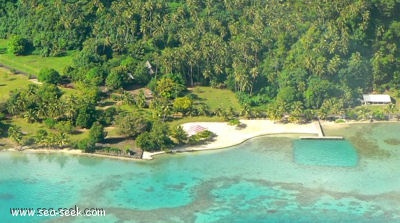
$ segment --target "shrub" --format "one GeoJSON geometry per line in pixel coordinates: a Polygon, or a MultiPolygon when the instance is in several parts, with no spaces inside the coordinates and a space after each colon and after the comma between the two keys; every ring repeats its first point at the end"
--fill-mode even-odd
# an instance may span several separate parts
{"type": "Polygon", "coordinates": [[[44,69],[41,69],[38,75],[38,80],[41,82],[53,84],[57,85],[60,82],[61,78],[59,73],[54,69],[50,68],[51,69],[46,68],[42,68],[44,69]]]}
{"type": "Polygon", "coordinates": [[[137,146],[145,151],[150,151],[159,150],[158,145],[157,145],[149,132],[145,132],[141,134],[136,138],[136,146],[137,146]]]}
{"type": "MultiPolygon", "coordinates": [[[[10,71],[12,74],[18,74],[18,72],[15,68],[11,68],[10,71]]],[[[7,79],[9,78],[7,77],[6,77],[7,79]]]]}
{"type": "Polygon", "coordinates": [[[99,122],[95,122],[90,129],[89,134],[89,138],[91,141],[98,142],[103,142],[107,134],[104,130],[104,128],[99,122]]]}
{"type": "Polygon", "coordinates": [[[98,118],[100,119],[102,124],[106,126],[108,126],[112,124],[114,120],[114,117],[117,113],[117,111],[115,107],[109,107],[99,114],[100,117],[98,118]]]}
{"type": "Polygon", "coordinates": [[[176,112],[183,112],[181,113],[185,114],[192,108],[193,102],[189,97],[178,97],[180,98],[176,98],[173,103],[173,107],[176,112]]]}
{"type": "Polygon", "coordinates": [[[31,45],[29,41],[26,39],[21,37],[21,36],[16,35],[12,37],[11,38],[8,45],[8,52],[15,55],[24,55],[28,54],[31,49],[31,45]]]}
{"type": "Polygon", "coordinates": [[[242,123],[237,119],[232,119],[230,120],[229,120],[228,124],[232,126],[238,126],[242,123]]]}
{"type": "Polygon", "coordinates": [[[172,140],[170,139],[168,135],[169,131],[168,125],[164,123],[159,122],[154,124],[150,132],[144,132],[139,135],[136,139],[136,145],[142,149],[146,151],[164,150],[170,148],[174,145],[173,144],[172,140]]]}
{"type": "Polygon", "coordinates": [[[345,123],[345,120],[343,119],[339,119],[335,120],[335,123],[345,123]]]}
{"type": "Polygon", "coordinates": [[[208,130],[205,130],[189,137],[188,143],[192,145],[203,143],[204,143],[212,139],[214,135],[214,133],[208,130]]]}
{"type": "Polygon", "coordinates": [[[85,76],[85,80],[86,80],[90,83],[96,86],[99,86],[104,83],[104,79],[106,75],[104,71],[104,70],[99,67],[94,67],[87,72],[85,76]]]}
{"type": "Polygon", "coordinates": [[[122,87],[124,78],[125,74],[126,76],[126,72],[125,68],[121,67],[114,67],[116,68],[112,68],[105,81],[106,86],[110,89],[113,90],[115,90],[122,87]]]}
{"type": "Polygon", "coordinates": [[[205,131],[202,131],[196,134],[197,135],[203,140],[207,140],[211,139],[214,135],[214,133],[208,130],[203,130],[205,131]]]}
{"type": "Polygon", "coordinates": [[[26,146],[30,146],[34,144],[35,143],[35,139],[31,137],[26,137],[28,138],[23,139],[22,145],[26,146]]]}
{"type": "Polygon", "coordinates": [[[46,118],[44,122],[47,127],[51,129],[55,129],[54,128],[57,122],[53,119],[51,118],[46,118]]]}
{"type": "Polygon", "coordinates": [[[56,129],[61,132],[71,134],[73,132],[74,128],[74,127],[71,121],[61,121],[57,123],[56,122],[55,129],[56,129]]]}
{"type": "Polygon", "coordinates": [[[373,118],[377,120],[383,120],[387,119],[387,118],[384,112],[380,110],[376,110],[378,111],[373,112],[373,118]]]}
{"type": "Polygon", "coordinates": [[[84,139],[78,142],[77,145],[78,149],[82,150],[87,153],[91,153],[95,152],[95,142],[88,138],[87,138],[85,139],[84,139]]]}
{"type": "Polygon", "coordinates": [[[78,114],[76,120],[75,125],[84,128],[90,128],[96,119],[96,113],[95,106],[91,104],[85,104],[78,110],[78,114]]]}
{"type": "Polygon", "coordinates": [[[188,137],[188,135],[185,130],[184,130],[182,126],[177,126],[172,132],[172,136],[176,141],[179,144],[183,144],[187,141],[188,137]]]}
{"type": "Polygon", "coordinates": [[[151,128],[151,122],[145,118],[144,118],[142,114],[136,113],[122,113],[117,117],[116,124],[118,128],[120,133],[126,135],[130,137],[135,138],[140,134],[144,132],[149,131],[151,128]]]}

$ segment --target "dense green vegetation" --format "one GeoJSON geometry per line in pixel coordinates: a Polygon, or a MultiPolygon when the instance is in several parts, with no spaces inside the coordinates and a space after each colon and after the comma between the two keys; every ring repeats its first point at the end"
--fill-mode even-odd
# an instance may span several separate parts
{"type": "MultiPolygon", "coordinates": [[[[8,100],[6,113],[11,116],[22,117],[30,122],[50,125],[67,122],[74,128],[96,129],[97,134],[89,136],[77,146],[92,151],[99,139],[100,130],[104,127],[116,126],[125,137],[137,140],[138,146],[152,150],[170,147],[176,141],[186,141],[180,134],[173,141],[160,137],[168,132],[163,123],[181,118],[200,116],[217,116],[225,120],[235,120],[239,116],[251,118],[258,117],[267,117],[278,120],[289,114],[289,121],[300,122],[317,117],[324,119],[332,115],[346,115],[351,118],[366,119],[371,116],[381,120],[397,112],[396,105],[376,111],[367,107],[359,107],[361,95],[368,92],[388,92],[395,98],[399,97],[400,75],[400,53],[397,47],[400,42],[400,2],[393,0],[340,0],[334,1],[256,0],[252,1],[142,0],[58,0],[48,1],[0,0],[0,38],[8,39],[0,41],[0,59],[15,69],[25,70],[30,69],[13,63],[31,57],[38,57],[60,59],[57,67],[49,67],[47,63],[27,72],[36,74],[44,84],[13,92],[8,100]],[[60,85],[73,87],[77,92],[60,91],[60,85]],[[153,94],[147,96],[142,87],[147,87],[153,94]],[[154,142],[149,139],[159,137],[154,142]],[[215,93],[215,89],[224,89],[215,93]]],[[[57,135],[65,132],[57,130],[57,135]]]]}

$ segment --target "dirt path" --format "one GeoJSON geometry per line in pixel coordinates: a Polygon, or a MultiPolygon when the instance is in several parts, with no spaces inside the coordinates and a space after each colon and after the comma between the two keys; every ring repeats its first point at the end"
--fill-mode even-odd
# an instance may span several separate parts
{"type": "Polygon", "coordinates": [[[12,73],[16,74],[20,74],[24,75],[29,76],[32,78],[36,79],[37,78],[36,75],[25,72],[14,68],[8,66],[2,63],[0,63],[0,67],[12,73]]]}

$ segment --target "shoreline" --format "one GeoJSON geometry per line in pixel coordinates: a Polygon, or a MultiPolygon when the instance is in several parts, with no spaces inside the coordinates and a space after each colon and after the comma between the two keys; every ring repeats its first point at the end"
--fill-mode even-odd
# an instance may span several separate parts
{"type": "MultiPolygon", "coordinates": [[[[271,135],[288,134],[311,135],[319,135],[320,131],[319,125],[316,121],[304,124],[297,124],[289,123],[285,124],[281,123],[276,123],[270,120],[264,119],[260,120],[240,120],[240,122],[246,126],[242,128],[238,128],[230,125],[226,122],[192,122],[183,124],[182,126],[185,131],[189,131],[193,126],[200,126],[212,132],[216,135],[213,141],[206,144],[194,145],[188,145],[176,148],[171,151],[176,152],[190,152],[208,150],[213,150],[222,149],[234,146],[256,137],[271,135]]],[[[144,151],[142,159],[150,160],[154,158],[153,156],[167,153],[163,151],[153,153],[144,151]]]]}
{"type": "MultiPolygon", "coordinates": [[[[190,126],[198,125],[204,127],[217,135],[212,142],[206,144],[196,145],[187,145],[174,148],[171,152],[193,152],[198,151],[223,149],[238,145],[256,137],[280,135],[286,135],[295,134],[301,136],[305,136],[314,135],[319,137],[320,129],[318,121],[314,121],[306,124],[282,123],[276,123],[268,119],[261,119],[259,120],[241,120],[239,121],[247,126],[242,129],[238,129],[234,126],[230,126],[227,122],[196,122],[186,123],[182,125],[185,130],[189,130],[190,126]]],[[[347,121],[342,123],[338,123],[331,121],[320,121],[322,128],[328,127],[329,128],[345,128],[351,125],[356,124],[392,123],[400,123],[399,121],[377,121],[371,122],[367,120],[365,121],[347,121]]],[[[147,160],[152,160],[155,156],[168,153],[164,151],[155,152],[153,153],[144,151],[142,159],[147,160]]]]}
{"type": "Polygon", "coordinates": [[[85,153],[78,149],[66,149],[68,148],[62,149],[45,149],[41,148],[39,149],[35,149],[29,148],[21,150],[14,148],[10,148],[6,149],[0,149],[0,153],[2,151],[19,152],[23,153],[44,154],[53,154],[57,153],[61,154],[74,155],[92,157],[96,157],[112,159],[120,160],[133,161],[139,161],[144,159],[137,159],[128,157],[109,155],[103,154],[89,153],[85,153]]]}
{"type": "MultiPolygon", "coordinates": [[[[172,153],[189,152],[223,149],[238,145],[256,137],[280,135],[288,135],[295,134],[301,136],[319,135],[321,130],[317,121],[304,124],[285,123],[276,123],[273,121],[265,119],[259,120],[241,120],[239,121],[246,126],[242,128],[234,126],[228,125],[228,122],[196,122],[184,123],[182,126],[185,131],[187,131],[194,126],[200,126],[212,132],[216,135],[211,142],[205,144],[195,145],[187,145],[176,147],[171,150],[172,153]]],[[[0,151],[16,151],[30,153],[62,153],[70,155],[80,155],[92,157],[110,158],[111,159],[135,161],[148,160],[153,160],[155,155],[166,154],[169,152],[163,151],[151,152],[143,151],[142,159],[113,155],[90,153],[85,153],[80,150],[74,149],[46,149],[42,148],[38,149],[34,149],[28,148],[21,151],[16,148],[10,148],[6,149],[0,149],[0,151]]],[[[343,123],[337,123],[330,121],[321,121],[322,128],[345,128],[351,125],[356,124],[392,123],[400,123],[399,121],[376,121],[372,122],[368,121],[347,121],[343,123]]]]}

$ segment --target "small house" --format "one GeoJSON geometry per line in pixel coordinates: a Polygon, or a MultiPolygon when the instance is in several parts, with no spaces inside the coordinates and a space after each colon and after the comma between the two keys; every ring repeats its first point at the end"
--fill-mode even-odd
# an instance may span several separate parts
{"type": "Polygon", "coordinates": [[[391,101],[391,97],[389,95],[381,94],[364,94],[363,97],[363,101],[365,105],[370,104],[389,104],[393,101],[391,101]]]}

